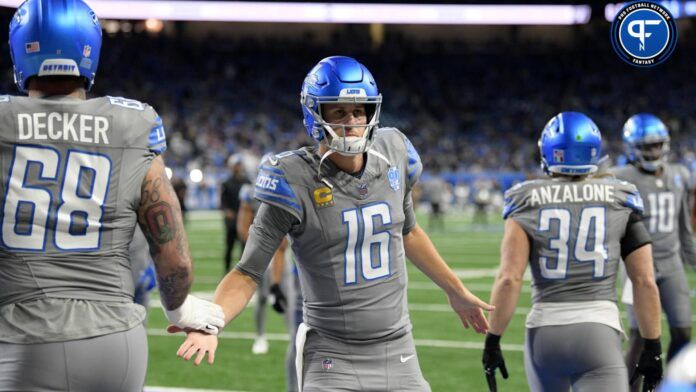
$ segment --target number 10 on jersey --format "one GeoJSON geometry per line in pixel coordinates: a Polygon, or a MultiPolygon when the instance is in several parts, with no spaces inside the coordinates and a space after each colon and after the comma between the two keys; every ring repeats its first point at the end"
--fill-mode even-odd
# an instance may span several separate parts
{"type": "Polygon", "coordinates": [[[342,211],[343,224],[347,226],[347,242],[344,254],[345,264],[345,285],[357,283],[357,262],[359,258],[363,279],[372,280],[385,277],[390,275],[389,246],[391,234],[387,231],[375,231],[375,218],[379,217],[383,226],[391,224],[391,216],[389,207],[385,202],[342,211]],[[376,260],[373,260],[373,247],[377,247],[376,260]]]}

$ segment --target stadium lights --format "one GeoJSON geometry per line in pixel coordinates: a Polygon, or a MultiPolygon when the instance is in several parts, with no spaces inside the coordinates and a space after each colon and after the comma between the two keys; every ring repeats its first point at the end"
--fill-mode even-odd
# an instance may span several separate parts
{"type": "MultiPolygon", "coordinates": [[[[684,1],[666,0],[656,1],[656,2],[668,9],[674,18],[679,18],[696,16],[696,1],[684,1]]],[[[605,7],[605,19],[610,22],[613,21],[617,13],[626,3],[608,3],[605,7]]]]}
{"type": "Polygon", "coordinates": [[[190,171],[189,176],[191,181],[195,183],[200,183],[203,179],[203,172],[199,169],[194,169],[190,171]]]}
{"type": "MultiPolygon", "coordinates": [[[[87,0],[89,4],[101,18],[116,19],[150,19],[188,21],[260,22],[313,23],[373,23],[396,24],[442,24],[465,25],[565,25],[586,24],[590,19],[592,8],[588,5],[461,5],[350,3],[319,3],[204,1],[102,0],[87,0]]],[[[0,0],[0,6],[17,7],[22,0],[0,0]]]]}
{"type": "Polygon", "coordinates": [[[158,33],[162,31],[164,27],[164,23],[161,20],[153,18],[150,18],[145,21],[145,27],[148,32],[153,33],[158,33]]]}

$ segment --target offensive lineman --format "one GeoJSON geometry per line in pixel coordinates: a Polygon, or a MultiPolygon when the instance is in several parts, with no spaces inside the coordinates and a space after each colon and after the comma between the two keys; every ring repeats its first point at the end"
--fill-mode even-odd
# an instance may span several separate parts
{"type": "MultiPolygon", "coordinates": [[[[375,129],[379,119],[381,98],[373,77],[365,67],[352,58],[336,56],[323,59],[309,72],[303,84],[301,99],[307,133],[319,143],[319,148],[306,148],[279,154],[262,168],[256,181],[255,197],[262,202],[251,230],[247,247],[237,268],[225,277],[216,291],[215,302],[222,305],[228,323],[240,313],[251,296],[279,243],[289,233],[296,258],[304,301],[304,321],[297,333],[297,358],[298,388],[304,392],[333,390],[424,391],[431,390],[420,370],[413,340],[405,295],[407,280],[405,255],[448,294],[450,303],[465,327],[472,325],[478,333],[486,332],[489,324],[481,311],[493,309],[470,293],[439,255],[428,237],[415,221],[411,191],[422,169],[419,157],[407,138],[395,128],[375,129]]],[[[197,353],[196,363],[207,354],[214,354],[218,338],[192,332],[177,352],[187,360],[197,353]]]]}
{"type": "MultiPolygon", "coordinates": [[[[667,354],[667,361],[671,360],[680,349],[689,343],[691,336],[692,313],[688,287],[683,264],[688,262],[692,268],[696,268],[696,249],[692,235],[688,194],[691,188],[689,171],[681,165],[668,163],[669,145],[669,131],[661,120],[652,114],[640,113],[628,119],[623,128],[623,139],[630,165],[612,168],[612,172],[617,178],[635,184],[645,204],[645,213],[642,219],[652,238],[655,277],[660,293],[661,305],[667,317],[671,338],[667,354]]],[[[630,344],[626,358],[629,367],[636,362],[641,342],[633,307],[627,304],[630,327],[630,344]]]]}
{"type": "Polygon", "coordinates": [[[163,124],[152,107],[133,100],[111,97],[86,100],[86,92],[93,84],[101,46],[101,27],[95,14],[82,0],[28,0],[19,6],[10,24],[9,39],[17,87],[30,97],[0,96],[0,182],[1,186],[0,287],[0,391],[31,390],[141,391],[147,366],[147,344],[144,326],[145,309],[133,302],[134,287],[128,250],[137,221],[145,233],[155,261],[162,301],[169,321],[183,328],[202,329],[215,334],[224,317],[219,306],[188,295],[192,279],[191,259],[177,199],[165,174],[161,154],[166,148],[163,124]]]}
{"type": "Polygon", "coordinates": [[[660,338],[659,299],[652,268],[650,237],[641,221],[642,201],[634,185],[611,178],[587,177],[597,170],[601,149],[601,135],[593,121],[583,114],[575,112],[563,112],[551,119],[543,130],[539,143],[543,169],[551,178],[524,182],[506,192],[504,212],[505,230],[501,248],[501,266],[492,290],[491,303],[497,308],[491,317],[491,327],[485,341],[483,364],[490,390],[496,391],[495,369],[500,368],[504,378],[508,375],[498,343],[514,312],[519,295],[523,274],[529,262],[533,278],[532,308],[526,319],[525,369],[531,390],[552,392],[575,391],[628,391],[628,376],[621,352],[622,329],[616,299],[615,285],[619,260],[623,258],[629,275],[635,283],[634,292],[640,333],[646,340],[638,367],[631,372],[633,378],[643,374],[646,386],[654,388],[661,378],[662,371],[660,338]]]}

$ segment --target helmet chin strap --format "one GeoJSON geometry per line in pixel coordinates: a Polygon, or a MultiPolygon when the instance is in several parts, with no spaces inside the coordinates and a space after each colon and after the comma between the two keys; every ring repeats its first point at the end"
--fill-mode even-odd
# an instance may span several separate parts
{"type": "Polygon", "coordinates": [[[654,160],[649,160],[645,159],[642,153],[637,154],[637,162],[640,167],[644,170],[650,172],[655,172],[659,170],[664,164],[667,158],[663,155],[659,158],[654,160]]]}
{"type": "MultiPolygon", "coordinates": [[[[317,170],[317,175],[321,180],[323,182],[327,184],[330,188],[334,188],[321,174],[321,167],[325,159],[337,151],[330,149],[321,156],[317,170]]],[[[367,148],[366,153],[373,155],[382,160],[389,166],[391,166],[390,162],[384,155],[377,151],[372,149],[371,146],[367,148]]],[[[353,155],[358,155],[356,154],[350,154],[353,155]]]]}
{"type": "Polygon", "coordinates": [[[660,159],[653,161],[649,161],[642,159],[640,159],[638,163],[643,170],[650,172],[655,172],[659,170],[659,168],[663,165],[663,161],[664,160],[660,159]]]}
{"type": "MultiPolygon", "coordinates": [[[[334,153],[334,151],[330,149],[327,151],[321,156],[319,164],[317,170],[317,174],[320,179],[324,182],[326,182],[321,174],[321,167],[325,159],[329,156],[334,153]]],[[[330,186],[331,189],[334,186],[330,186]]]]}

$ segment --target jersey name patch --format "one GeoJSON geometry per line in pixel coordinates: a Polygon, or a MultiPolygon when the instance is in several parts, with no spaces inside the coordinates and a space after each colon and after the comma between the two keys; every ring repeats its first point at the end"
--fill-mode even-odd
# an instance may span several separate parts
{"type": "Polygon", "coordinates": [[[59,140],[73,142],[101,144],[110,144],[108,134],[110,130],[110,121],[108,117],[71,113],[45,112],[43,113],[19,113],[17,116],[17,135],[19,141],[30,140],[38,141],[47,140],[59,140]]]}
{"type": "Polygon", "coordinates": [[[532,206],[537,206],[545,204],[576,203],[597,202],[614,202],[615,198],[615,189],[612,185],[600,184],[569,184],[567,185],[549,185],[538,188],[532,189],[530,202],[532,206]]]}

